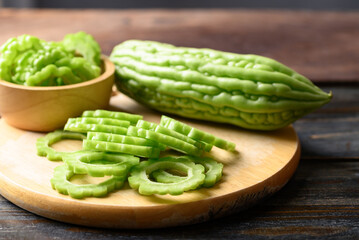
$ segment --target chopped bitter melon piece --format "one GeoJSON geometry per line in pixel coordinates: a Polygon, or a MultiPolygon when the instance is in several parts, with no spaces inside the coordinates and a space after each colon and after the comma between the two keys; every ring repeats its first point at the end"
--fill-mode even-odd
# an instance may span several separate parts
{"type": "Polygon", "coordinates": [[[162,149],[160,150],[165,150],[166,146],[157,142],[147,139],[139,137],[123,135],[108,133],[93,132],[89,132],[87,135],[87,139],[90,140],[100,141],[118,143],[133,145],[145,146],[156,147],[162,149]]]}
{"type": "Polygon", "coordinates": [[[160,157],[159,156],[160,152],[160,148],[149,146],[142,146],[126,144],[110,142],[97,141],[93,140],[84,140],[83,143],[83,149],[86,150],[93,150],[109,152],[113,152],[130,154],[141,157],[154,158],[160,157]]]}
{"type": "Polygon", "coordinates": [[[126,134],[127,130],[127,127],[123,127],[110,125],[94,124],[92,124],[77,122],[76,119],[69,119],[66,124],[64,128],[65,130],[70,131],[83,133],[92,132],[103,132],[119,134],[126,134]]]}
{"type": "Polygon", "coordinates": [[[131,136],[136,136],[146,138],[164,144],[170,148],[180,152],[185,153],[190,155],[199,156],[204,152],[195,146],[177,138],[167,135],[149,130],[144,129],[131,126],[128,129],[128,130],[127,134],[131,136]]]}
{"type": "Polygon", "coordinates": [[[150,130],[166,135],[176,138],[191,144],[195,146],[200,149],[203,149],[204,151],[208,152],[212,149],[213,145],[212,145],[192,139],[187,136],[183,134],[157,124],[142,120],[138,120],[136,127],[146,129],[146,130],[150,130]]]}
{"type": "Polygon", "coordinates": [[[166,157],[158,159],[150,159],[150,160],[141,162],[139,165],[135,166],[131,169],[130,176],[128,179],[131,188],[138,189],[139,193],[143,195],[149,195],[156,194],[165,195],[163,194],[179,195],[186,191],[192,190],[203,184],[205,177],[204,172],[204,168],[202,165],[193,163],[193,162],[185,157],[166,157]],[[171,183],[164,183],[152,181],[150,178],[151,173],[161,169],[173,169],[185,173],[186,177],[182,180],[177,182],[171,183]]]}
{"type": "Polygon", "coordinates": [[[201,141],[229,151],[234,151],[236,146],[235,143],[231,142],[215,136],[214,135],[209,133],[190,126],[184,123],[171,118],[164,115],[162,115],[160,125],[178,132],[198,141],[201,141]]]}
{"type": "MultiPolygon", "coordinates": [[[[207,187],[211,187],[215,185],[221,178],[222,177],[223,165],[222,163],[219,163],[211,158],[207,157],[202,158],[196,157],[188,157],[188,159],[192,160],[194,163],[203,165],[205,168],[205,178],[204,183],[200,186],[207,187]]],[[[182,181],[185,177],[177,175],[175,175],[167,171],[163,170],[158,170],[154,172],[153,171],[152,175],[157,182],[169,183],[174,182],[182,181]]]]}
{"type": "Polygon", "coordinates": [[[86,135],[81,133],[77,133],[64,131],[60,130],[56,130],[56,131],[48,133],[46,136],[38,138],[36,144],[37,150],[37,154],[40,156],[44,156],[48,158],[49,160],[54,161],[59,161],[63,160],[63,156],[65,156],[73,153],[75,152],[62,152],[58,151],[51,147],[51,145],[64,139],[69,139],[82,140],[86,139],[86,135]]]}
{"type": "Polygon", "coordinates": [[[103,197],[107,195],[111,192],[122,187],[124,183],[126,178],[122,176],[113,176],[109,178],[109,179],[97,184],[85,184],[81,185],[72,183],[71,178],[76,174],[68,169],[66,165],[60,165],[55,168],[53,177],[50,181],[53,189],[57,190],[61,194],[69,195],[73,198],[81,199],[88,197],[103,197]]]}
{"type": "Polygon", "coordinates": [[[139,115],[122,112],[111,111],[105,110],[99,110],[91,111],[93,110],[90,110],[83,112],[82,117],[95,117],[108,118],[122,120],[128,121],[133,125],[134,125],[138,122],[136,121],[143,119],[143,116],[139,115]]]}
{"type": "Polygon", "coordinates": [[[67,165],[68,169],[77,174],[87,174],[94,177],[112,176],[113,175],[126,177],[129,169],[133,166],[139,164],[139,158],[132,155],[119,153],[110,153],[90,151],[85,151],[80,153],[67,156],[66,155],[63,159],[67,165]]]}

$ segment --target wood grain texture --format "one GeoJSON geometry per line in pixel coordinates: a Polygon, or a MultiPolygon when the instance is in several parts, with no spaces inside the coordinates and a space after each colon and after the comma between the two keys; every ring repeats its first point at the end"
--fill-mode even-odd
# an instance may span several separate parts
{"type": "Polygon", "coordinates": [[[359,162],[324,163],[320,160],[308,159],[301,162],[294,176],[283,189],[273,196],[246,211],[205,223],[173,228],[146,230],[113,230],[97,228],[87,228],[54,221],[37,216],[21,209],[7,201],[0,196],[0,239],[85,239],[170,239],[270,239],[321,239],[325,240],[348,239],[356,239],[359,234],[359,192],[357,191],[359,162]]]}
{"type": "Polygon", "coordinates": [[[237,52],[247,51],[274,57],[316,81],[333,82],[328,85],[321,85],[326,91],[333,90],[333,100],[321,109],[297,121],[294,125],[302,144],[302,159],[294,176],[281,191],[246,211],[209,222],[187,226],[157,230],[113,230],[81,227],[50,220],[38,216],[19,208],[0,196],[0,239],[162,239],[321,239],[326,240],[349,239],[359,239],[359,194],[358,190],[359,178],[358,128],[359,116],[358,101],[359,85],[353,83],[358,81],[358,34],[359,16],[358,12],[316,12],[224,10],[205,10],[167,11],[163,10],[109,11],[96,10],[84,11],[35,11],[1,9],[0,14],[1,43],[12,36],[24,33],[36,34],[47,39],[60,40],[65,33],[82,29],[94,34],[107,54],[118,41],[134,38],[158,40],[186,46],[208,47],[237,52]],[[52,25],[56,21],[56,28],[52,25]]]}
{"type": "Polygon", "coordinates": [[[59,222],[40,217],[17,207],[0,196],[0,239],[59,239],[111,239],[115,238],[128,239],[147,239],[151,238],[160,239],[172,238],[177,239],[238,239],[319,239],[327,240],[346,239],[356,239],[359,234],[359,193],[358,189],[359,177],[359,166],[357,148],[346,148],[347,144],[352,146],[359,138],[357,133],[350,133],[358,120],[357,97],[359,86],[355,85],[348,86],[336,85],[330,85],[322,89],[333,91],[334,95],[333,101],[322,109],[317,111],[298,121],[294,125],[300,138],[302,147],[302,159],[294,176],[285,187],[273,196],[246,211],[231,215],[221,219],[188,226],[156,230],[112,230],[97,228],[87,228],[59,222]],[[313,140],[312,135],[317,135],[318,131],[329,134],[342,132],[344,138],[330,137],[313,140]],[[342,120],[336,123],[336,119],[342,120]]]}
{"type": "MultiPolygon", "coordinates": [[[[105,198],[87,198],[80,201],[58,193],[51,188],[50,182],[54,168],[62,163],[48,161],[47,159],[36,155],[36,139],[44,134],[19,130],[9,126],[2,120],[0,124],[1,135],[0,140],[0,193],[7,199],[25,209],[40,215],[61,221],[96,227],[139,228],[147,228],[164,227],[191,224],[225,216],[231,213],[240,211],[253,205],[260,200],[273,194],[285,185],[294,172],[298,164],[300,152],[297,136],[291,127],[271,132],[256,132],[239,129],[234,129],[230,126],[200,122],[185,121],[195,127],[236,143],[236,152],[231,153],[215,148],[207,155],[224,164],[223,179],[213,188],[203,188],[176,196],[164,195],[142,196],[127,186],[105,198]],[[20,146],[22,151],[16,151],[20,146]]],[[[142,106],[125,96],[121,94],[111,99],[111,107],[120,110],[143,115],[145,120],[159,123],[161,115],[142,106]]],[[[64,140],[61,150],[71,150],[80,149],[81,145],[73,143],[68,145],[64,140]]]]}
{"type": "Polygon", "coordinates": [[[351,82],[359,80],[359,50],[359,42],[354,40],[359,38],[359,14],[355,12],[335,12],[297,11],[253,10],[122,10],[22,10],[2,9],[0,13],[0,39],[1,43],[12,37],[27,33],[49,40],[61,40],[65,34],[82,30],[89,32],[98,40],[105,54],[109,54],[115,45],[125,40],[132,39],[140,39],[155,40],[170,43],[181,46],[212,48],[229,52],[259,54],[276,59],[315,81],[334,81],[338,79],[351,82]]]}
{"type": "Polygon", "coordinates": [[[333,91],[333,97],[331,102],[314,112],[297,121],[294,126],[298,133],[302,146],[302,158],[307,158],[311,159],[315,158],[328,160],[343,159],[359,159],[359,86],[355,85],[347,86],[344,85],[340,86],[329,86],[323,87],[323,91],[333,91]]]}

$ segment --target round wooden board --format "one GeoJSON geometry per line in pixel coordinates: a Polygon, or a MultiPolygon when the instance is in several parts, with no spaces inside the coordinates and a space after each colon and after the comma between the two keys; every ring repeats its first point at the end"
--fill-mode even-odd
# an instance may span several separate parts
{"type": "MultiPolygon", "coordinates": [[[[291,126],[276,131],[266,132],[249,131],[237,127],[221,124],[190,120],[174,117],[200,129],[205,130],[227,140],[234,141],[237,145],[235,153],[231,153],[215,148],[211,152],[210,156],[224,164],[224,172],[222,180],[212,188],[203,188],[198,190],[187,192],[179,196],[160,195],[150,196],[141,196],[127,185],[105,198],[89,198],[82,200],[77,200],[58,193],[51,188],[50,182],[54,168],[62,163],[49,161],[45,158],[36,156],[36,139],[45,134],[19,130],[8,125],[1,119],[0,124],[0,194],[18,206],[36,214],[49,218],[65,222],[89,226],[116,228],[152,228],[165,227],[197,223],[235,213],[252,205],[282,188],[293,174],[298,164],[300,156],[300,146],[296,133],[291,126]]],[[[159,122],[161,115],[142,106],[121,94],[111,98],[111,109],[136,113],[143,115],[145,120],[159,122]]],[[[60,150],[72,150],[79,149],[82,144],[78,141],[65,140],[53,146],[60,150]]],[[[94,179],[83,179],[78,181],[91,181],[94,179]]]]}

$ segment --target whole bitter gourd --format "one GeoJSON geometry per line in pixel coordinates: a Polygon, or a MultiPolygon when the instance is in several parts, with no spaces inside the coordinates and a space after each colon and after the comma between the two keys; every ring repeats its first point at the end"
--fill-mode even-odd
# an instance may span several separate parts
{"type": "Polygon", "coordinates": [[[331,93],[327,94],[317,87],[308,79],[282,64],[272,59],[256,55],[247,55],[224,52],[208,49],[202,49],[178,47],[168,44],[150,41],[128,40],[116,46],[111,53],[111,60],[116,64],[116,85],[120,91],[141,103],[160,111],[191,118],[234,124],[244,128],[262,130],[271,130],[283,127],[330,101],[331,93]]]}

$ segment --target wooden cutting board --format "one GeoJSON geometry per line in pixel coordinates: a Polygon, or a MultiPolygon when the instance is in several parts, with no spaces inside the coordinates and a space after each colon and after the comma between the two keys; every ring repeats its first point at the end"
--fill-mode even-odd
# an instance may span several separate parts
{"type": "MultiPolygon", "coordinates": [[[[192,191],[179,196],[160,195],[148,196],[141,196],[127,184],[121,189],[104,198],[87,198],[83,200],[77,200],[58,193],[51,188],[50,182],[54,168],[63,163],[50,161],[45,158],[36,155],[35,141],[44,134],[16,129],[6,124],[4,120],[0,120],[0,194],[18,206],[36,214],[55,220],[88,226],[115,228],[152,228],[173,226],[197,223],[235,213],[251,206],[282,188],[293,174],[298,164],[300,155],[300,147],[297,135],[291,126],[275,131],[268,132],[250,131],[228,125],[175,118],[228,140],[233,141],[237,144],[236,153],[231,153],[215,148],[211,151],[210,156],[224,164],[224,172],[222,180],[212,188],[192,191]]],[[[136,113],[143,115],[145,120],[159,122],[161,114],[143,107],[132,100],[122,95],[118,95],[111,98],[111,109],[136,113]]],[[[81,148],[81,141],[65,140],[52,146],[59,150],[75,150],[81,148]]],[[[94,182],[92,178],[77,178],[72,181],[77,183],[94,182]]]]}

